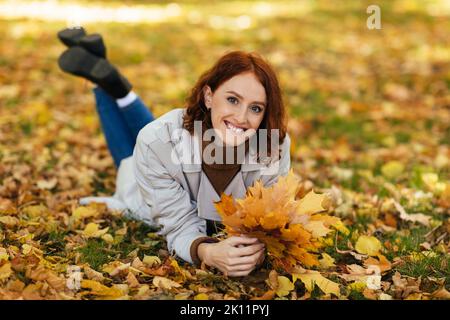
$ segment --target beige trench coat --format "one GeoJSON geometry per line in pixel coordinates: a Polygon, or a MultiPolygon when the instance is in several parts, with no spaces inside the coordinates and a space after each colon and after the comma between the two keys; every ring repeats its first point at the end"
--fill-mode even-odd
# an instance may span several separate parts
{"type": "MultiPolygon", "coordinates": [[[[100,202],[106,202],[112,209],[125,209],[130,216],[142,220],[151,225],[162,227],[158,233],[166,237],[169,251],[186,261],[192,263],[190,252],[191,243],[196,239],[206,235],[206,219],[220,221],[221,219],[214,206],[214,202],[221,200],[201,168],[201,153],[199,141],[182,129],[183,122],[182,117],[186,109],[180,108],[170,111],[148,124],[139,132],[132,157],[124,159],[119,166],[116,183],[116,192],[112,198],[91,197],[82,199],[81,203],[85,204],[93,201],[100,202]]],[[[250,148],[239,171],[223,192],[236,198],[245,198],[247,188],[253,185],[256,180],[261,179],[264,186],[269,186],[276,182],[279,176],[288,174],[290,166],[290,139],[287,134],[281,148],[281,159],[270,163],[256,163],[256,150],[250,148]]]]}

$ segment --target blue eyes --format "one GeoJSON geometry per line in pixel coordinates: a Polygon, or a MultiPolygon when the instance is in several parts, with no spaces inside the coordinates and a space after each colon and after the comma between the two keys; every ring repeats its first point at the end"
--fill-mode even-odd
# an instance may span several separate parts
{"type": "Polygon", "coordinates": [[[252,109],[253,110],[258,113],[261,112],[262,112],[262,108],[261,108],[258,106],[253,106],[252,109]],[[255,107],[257,110],[258,111],[255,111],[255,107]]]}
{"type": "MultiPolygon", "coordinates": [[[[256,113],[258,113],[262,111],[262,108],[257,105],[255,105],[250,108],[256,113]]],[[[232,104],[236,104],[238,101],[239,100],[234,97],[228,97],[227,100],[232,104]]]]}
{"type": "Polygon", "coordinates": [[[228,97],[227,100],[231,102],[232,104],[236,104],[233,102],[231,101],[233,101],[237,102],[238,100],[236,98],[232,97],[228,97]]]}

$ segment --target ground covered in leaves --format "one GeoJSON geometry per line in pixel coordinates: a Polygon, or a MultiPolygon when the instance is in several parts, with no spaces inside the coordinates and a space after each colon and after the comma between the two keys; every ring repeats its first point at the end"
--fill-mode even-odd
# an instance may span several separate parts
{"type": "MultiPolygon", "coordinates": [[[[382,11],[382,30],[366,29],[366,4],[362,1],[344,1],[334,6],[328,1],[279,1],[263,5],[252,2],[200,4],[189,2],[169,7],[179,13],[175,19],[153,23],[92,23],[84,25],[88,31],[103,34],[107,44],[109,57],[129,79],[156,116],[183,105],[183,99],[200,74],[228,49],[257,50],[272,63],[279,74],[289,113],[289,131],[292,141],[292,169],[302,180],[305,189],[331,193],[335,201],[327,213],[341,219],[348,232],[338,232],[327,238],[319,256],[321,264],[293,274],[274,269],[267,263],[246,278],[227,278],[209,268],[197,269],[169,255],[164,240],[151,228],[98,205],[80,206],[77,202],[80,197],[90,195],[111,195],[115,189],[115,169],[100,129],[89,84],[58,71],[56,61],[63,48],[54,35],[67,24],[63,22],[0,18],[0,299],[325,299],[449,299],[450,281],[449,245],[450,223],[450,91],[450,10],[444,1],[378,1],[382,11]]],[[[109,2],[104,6],[116,6],[117,2],[109,2]]]]}

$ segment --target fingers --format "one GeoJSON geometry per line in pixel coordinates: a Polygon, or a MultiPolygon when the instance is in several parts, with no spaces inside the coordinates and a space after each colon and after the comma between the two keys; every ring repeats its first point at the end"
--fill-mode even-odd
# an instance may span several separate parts
{"type": "Polygon", "coordinates": [[[256,268],[260,267],[263,263],[265,259],[265,254],[261,254],[259,259],[258,260],[256,264],[256,268]]]}
{"type": "Polygon", "coordinates": [[[234,258],[229,259],[220,269],[225,275],[232,276],[243,276],[247,275],[255,269],[261,261],[265,259],[264,249],[262,249],[253,254],[254,255],[245,256],[234,258]]]}
{"type": "Polygon", "coordinates": [[[241,264],[243,265],[239,265],[231,267],[229,271],[229,274],[234,274],[232,273],[244,271],[251,272],[255,267],[255,265],[253,264],[241,264]]]}
{"type": "Polygon", "coordinates": [[[236,250],[233,250],[236,256],[247,256],[252,255],[261,250],[265,248],[265,245],[260,243],[256,243],[258,244],[255,244],[243,247],[236,248],[236,250]]]}
{"type": "Polygon", "coordinates": [[[240,271],[229,273],[228,276],[233,277],[240,277],[249,275],[253,269],[249,271],[240,271]]]}
{"type": "Polygon", "coordinates": [[[243,236],[233,236],[225,240],[226,241],[231,245],[233,246],[237,246],[242,244],[247,245],[256,243],[259,240],[256,238],[251,238],[243,236]]]}
{"type": "Polygon", "coordinates": [[[251,263],[255,265],[261,258],[264,254],[264,249],[262,249],[258,251],[251,255],[237,257],[232,259],[230,265],[232,266],[246,264],[251,264],[251,263]]]}

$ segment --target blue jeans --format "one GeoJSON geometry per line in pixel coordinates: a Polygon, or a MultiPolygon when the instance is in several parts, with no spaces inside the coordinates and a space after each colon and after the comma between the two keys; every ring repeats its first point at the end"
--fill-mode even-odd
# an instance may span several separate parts
{"type": "Polygon", "coordinates": [[[147,124],[154,120],[154,116],[139,97],[126,107],[120,108],[113,97],[97,86],[93,91],[95,96],[97,112],[99,116],[102,129],[104,133],[107,144],[114,161],[116,168],[118,168],[122,159],[126,158],[132,155],[138,133],[147,124]]]}

